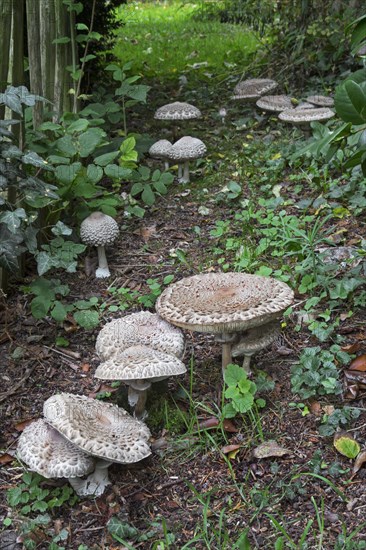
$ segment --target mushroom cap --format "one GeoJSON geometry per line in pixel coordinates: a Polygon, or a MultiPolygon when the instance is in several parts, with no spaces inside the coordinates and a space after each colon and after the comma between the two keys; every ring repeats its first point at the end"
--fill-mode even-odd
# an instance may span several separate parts
{"type": "Polygon", "coordinates": [[[62,393],[50,397],[44,402],[43,412],[46,420],[71,443],[93,456],[120,463],[135,463],[152,454],[147,440],[151,435],[147,426],[142,422],[132,417],[123,409],[115,405],[89,398],[84,396],[62,393]]]}
{"type": "Polygon", "coordinates": [[[273,278],[240,273],[228,272],[226,273],[209,273],[196,275],[188,277],[168,286],[157,300],[156,309],[163,318],[175,325],[199,332],[209,332],[216,333],[235,332],[263,324],[279,317],[292,302],[294,295],[292,290],[284,283],[273,278]]]}
{"type": "Polygon", "coordinates": [[[167,153],[167,158],[172,160],[183,161],[193,160],[194,159],[203,157],[207,150],[206,146],[200,139],[189,136],[185,136],[180,139],[176,142],[172,146],[167,153]]]}
{"type": "Polygon", "coordinates": [[[65,439],[58,431],[53,428],[44,420],[40,419],[27,426],[22,433],[18,441],[17,454],[20,459],[28,465],[30,469],[47,478],[64,478],[80,477],[93,471],[95,466],[93,458],[65,439]]]}
{"type": "Polygon", "coordinates": [[[306,108],[301,109],[297,108],[296,109],[286,110],[281,112],[278,116],[280,120],[294,124],[306,124],[314,121],[327,120],[335,115],[334,111],[328,108],[312,108],[314,109],[306,108]]]}
{"type": "Polygon", "coordinates": [[[239,82],[234,88],[232,99],[237,100],[243,99],[250,100],[255,100],[266,93],[275,89],[278,85],[278,83],[271,79],[265,79],[255,78],[253,79],[249,79],[239,82]]]}
{"type": "Polygon", "coordinates": [[[154,381],[155,377],[160,380],[170,376],[182,374],[186,372],[186,368],[183,362],[173,355],[161,352],[145,345],[138,345],[127,348],[116,356],[109,359],[99,365],[95,373],[96,378],[111,380],[121,380],[125,381],[132,380],[149,380],[154,381]]]}
{"type": "Polygon", "coordinates": [[[166,154],[170,149],[172,147],[172,143],[168,140],[164,139],[160,140],[159,140],[152,145],[149,150],[149,154],[152,158],[163,159],[167,158],[167,154],[166,154]]]}
{"type": "Polygon", "coordinates": [[[278,321],[275,321],[249,329],[246,333],[242,335],[239,342],[233,345],[232,350],[232,356],[235,357],[245,355],[249,356],[265,348],[274,342],[280,333],[280,325],[278,321]]]}
{"type": "Polygon", "coordinates": [[[119,228],[117,222],[110,216],[101,212],[94,212],[82,221],[80,228],[80,237],[82,241],[88,245],[95,246],[104,246],[113,243],[119,234],[119,228]]]}
{"type": "Polygon", "coordinates": [[[301,102],[294,108],[298,110],[307,109],[314,109],[314,104],[313,104],[306,102],[301,102]]]}
{"type": "Polygon", "coordinates": [[[276,112],[280,112],[286,109],[293,109],[294,105],[290,96],[285,95],[272,95],[264,96],[257,101],[256,104],[259,108],[265,111],[276,112]]]}
{"type": "Polygon", "coordinates": [[[334,100],[332,97],[321,95],[311,95],[313,96],[308,96],[306,99],[307,102],[314,105],[322,107],[332,107],[334,104],[334,100]]]}
{"type": "Polygon", "coordinates": [[[108,323],[102,328],[97,337],[96,344],[96,351],[101,359],[106,360],[119,354],[127,348],[140,344],[148,346],[159,351],[173,355],[179,358],[183,357],[184,349],[184,337],[182,331],[161,318],[159,315],[146,311],[141,311],[112,321],[108,323]]]}
{"type": "Polygon", "coordinates": [[[172,102],[174,103],[167,104],[157,109],[154,116],[155,119],[164,120],[178,120],[193,119],[201,117],[202,115],[200,110],[194,106],[188,103],[184,102],[172,102]]]}

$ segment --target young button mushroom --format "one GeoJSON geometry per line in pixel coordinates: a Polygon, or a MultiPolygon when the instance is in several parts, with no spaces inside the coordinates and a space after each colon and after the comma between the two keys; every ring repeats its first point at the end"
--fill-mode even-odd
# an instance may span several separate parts
{"type": "Polygon", "coordinates": [[[25,463],[31,470],[36,472],[46,478],[67,478],[70,483],[74,488],[79,496],[85,496],[85,494],[93,494],[94,492],[85,493],[86,480],[82,480],[81,477],[91,473],[95,468],[95,461],[91,456],[84,452],[64,438],[58,431],[53,428],[44,420],[40,419],[27,426],[19,437],[17,449],[17,455],[21,461],[25,463]]]}
{"type": "Polygon", "coordinates": [[[130,347],[99,365],[94,376],[97,378],[105,380],[120,380],[126,383],[129,387],[128,394],[129,405],[134,408],[134,415],[140,419],[146,416],[145,408],[147,395],[147,391],[150,387],[152,383],[160,381],[172,376],[186,373],[186,368],[183,362],[173,355],[158,351],[148,346],[142,345],[136,345],[130,347]]]}
{"type": "Polygon", "coordinates": [[[80,237],[83,242],[88,245],[97,247],[98,257],[99,264],[95,274],[97,278],[105,278],[110,276],[110,273],[105,252],[105,246],[113,243],[116,239],[119,233],[118,224],[112,217],[101,212],[94,212],[82,221],[80,228],[80,237]]]}
{"type": "Polygon", "coordinates": [[[242,368],[247,372],[250,372],[250,360],[252,355],[272,344],[280,334],[280,325],[278,321],[267,323],[250,329],[241,335],[239,342],[235,343],[232,348],[232,356],[237,357],[244,356],[242,368]]]}
{"type": "Polygon", "coordinates": [[[185,136],[173,144],[173,145],[167,153],[167,157],[172,160],[178,161],[179,164],[185,163],[182,177],[180,179],[180,183],[189,183],[190,179],[189,172],[189,161],[192,160],[203,157],[207,150],[206,146],[200,139],[189,136],[185,136]]]}
{"type": "Polygon", "coordinates": [[[166,321],[162,319],[159,315],[146,311],[140,311],[112,321],[108,323],[102,328],[97,337],[96,344],[96,352],[103,361],[116,356],[129,347],[141,344],[145,345],[162,352],[173,355],[181,360],[183,356],[185,343],[182,331],[166,321]]]}
{"type": "Polygon", "coordinates": [[[44,404],[43,411],[46,421],[71,443],[80,449],[85,453],[98,458],[95,471],[87,479],[83,488],[78,482],[73,486],[79,490],[86,490],[88,495],[92,491],[96,494],[102,494],[105,487],[109,482],[107,468],[113,462],[128,464],[137,462],[152,454],[149,445],[150,431],[144,423],[132,417],[122,408],[83,396],[63,393],[50,397],[44,404]]]}
{"type": "Polygon", "coordinates": [[[239,333],[279,318],[286,308],[290,306],[293,300],[293,291],[284,283],[273,278],[239,273],[229,272],[225,273],[213,273],[201,274],[185,278],[168,286],[156,301],[156,309],[159,315],[174,325],[191,330],[201,332],[214,333],[222,343],[222,366],[223,372],[232,359],[232,344],[239,333]]]}
{"type": "Polygon", "coordinates": [[[165,139],[163,139],[156,142],[151,146],[149,150],[149,154],[152,158],[156,159],[160,159],[164,161],[164,164],[165,170],[169,170],[169,164],[168,160],[167,153],[170,149],[172,147],[172,143],[165,139]]]}

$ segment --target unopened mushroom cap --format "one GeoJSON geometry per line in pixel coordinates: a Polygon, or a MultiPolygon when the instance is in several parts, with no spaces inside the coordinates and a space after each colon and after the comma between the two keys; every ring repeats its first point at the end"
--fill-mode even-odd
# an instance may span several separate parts
{"type": "Polygon", "coordinates": [[[155,119],[166,120],[178,120],[193,119],[198,118],[202,116],[200,110],[194,106],[188,103],[182,102],[172,102],[174,103],[167,104],[157,109],[154,116],[155,119]]]}
{"type": "Polygon", "coordinates": [[[186,368],[183,362],[173,355],[158,351],[148,346],[142,345],[136,345],[126,349],[116,356],[107,360],[99,365],[95,373],[96,378],[108,380],[122,380],[124,381],[141,379],[154,381],[155,378],[162,379],[170,376],[182,374],[186,372],[186,368]]]}
{"type": "Polygon", "coordinates": [[[273,278],[239,273],[227,272],[229,273],[213,273],[201,274],[188,277],[168,286],[157,300],[156,309],[161,316],[171,323],[181,327],[200,332],[234,332],[247,329],[270,321],[279,317],[283,312],[293,302],[293,292],[286,284],[273,278]]]}
{"type": "Polygon", "coordinates": [[[149,346],[159,351],[173,355],[179,358],[183,357],[184,349],[184,337],[182,331],[173,326],[158,315],[145,311],[141,311],[112,321],[108,323],[102,328],[97,337],[96,344],[96,351],[100,358],[105,360],[115,356],[129,347],[141,344],[149,346]]]}
{"type": "Polygon", "coordinates": [[[273,343],[280,334],[280,325],[278,321],[275,321],[249,329],[245,334],[243,334],[239,342],[232,347],[232,356],[236,357],[244,355],[251,355],[267,347],[273,343]]]}
{"type": "Polygon", "coordinates": [[[27,426],[19,437],[17,449],[17,456],[32,470],[47,478],[62,478],[79,477],[88,474],[94,470],[94,461],[92,457],[84,452],[64,438],[61,434],[42,419],[40,419],[27,426]]]}
{"type": "Polygon", "coordinates": [[[265,111],[276,112],[280,112],[286,109],[293,109],[294,105],[290,96],[284,95],[270,95],[260,98],[255,104],[261,109],[265,111]]]}
{"type": "Polygon", "coordinates": [[[150,455],[151,451],[148,442],[150,431],[144,423],[132,417],[123,409],[115,405],[92,399],[85,396],[62,393],[53,396],[46,400],[43,410],[45,419],[69,441],[87,453],[113,462],[130,463],[137,462],[150,455]]]}
{"type": "Polygon", "coordinates": [[[279,85],[274,80],[270,79],[259,79],[255,78],[253,79],[248,79],[240,82],[235,86],[232,99],[237,100],[243,99],[246,100],[255,100],[266,93],[274,89],[279,85]]]}
{"type": "Polygon", "coordinates": [[[113,243],[119,234],[119,230],[117,222],[112,217],[101,212],[94,212],[82,221],[80,228],[80,237],[83,243],[93,246],[104,246],[113,243]]]}
{"type": "Polygon", "coordinates": [[[311,109],[307,108],[303,109],[295,108],[297,109],[286,110],[281,112],[278,116],[280,120],[294,124],[305,124],[310,122],[315,121],[327,120],[331,118],[335,115],[334,111],[328,108],[317,108],[311,109]]]}
{"type": "Polygon", "coordinates": [[[167,153],[167,157],[170,159],[180,161],[192,160],[194,159],[203,157],[207,150],[206,146],[200,139],[189,136],[185,136],[180,139],[171,147],[167,153]]]}
{"type": "Polygon", "coordinates": [[[163,139],[156,142],[150,147],[149,151],[149,155],[154,158],[161,159],[167,158],[166,154],[170,149],[172,147],[172,143],[165,139],[163,139]]]}
{"type": "Polygon", "coordinates": [[[324,107],[332,107],[334,104],[334,100],[333,98],[329,96],[319,95],[311,95],[306,98],[307,102],[317,106],[324,107]]]}

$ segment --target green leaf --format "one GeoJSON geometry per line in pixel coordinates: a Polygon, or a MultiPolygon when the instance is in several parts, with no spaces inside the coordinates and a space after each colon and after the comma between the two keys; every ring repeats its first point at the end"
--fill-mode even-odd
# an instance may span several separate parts
{"type": "Polygon", "coordinates": [[[334,441],[334,445],[338,452],[348,458],[353,459],[360,453],[360,446],[358,442],[351,436],[345,432],[341,432],[341,434],[336,434],[334,441]]]}
{"type": "Polygon", "coordinates": [[[5,224],[11,233],[16,233],[21,224],[21,221],[26,218],[26,214],[24,208],[18,208],[13,211],[6,211],[0,214],[0,222],[5,224]]]}
{"type": "Polygon", "coordinates": [[[361,70],[354,73],[340,85],[337,88],[335,94],[335,108],[338,115],[346,122],[350,122],[357,125],[363,124],[366,120],[366,116],[363,109],[360,110],[360,100],[366,93],[366,70],[361,70]]]}
{"type": "Polygon", "coordinates": [[[115,164],[110,164],[105,167],[104,171],[105,175],[106,175],[111,178],[118,181],[124,180],[128,180],[131,178],[132,170],[128,168],[121,167],[115,164]]]}
{"type": "Polygon", "coordinates": [[[59,301],[54,301],[54,306],[51,311],[51,315],[53,319],[54,319],[58,322],[60,322],[64,321],[67,316],[67,312],[68,312],[64,305],[59,301]]]}
{"type": "Polygon", "coordinates": [[[96,164],[89,164],[87,168],[87,177],[89,181],[95,184],[99,182],[102,179],[103,175],[103,169],[99,166],[94,165],[96,164]]]}
{"type": "Polygon", "coordinates": [[[117,151],[112,151],[114,152],[107,153],[94,158],[94,164],[104,167],[108,165],[114,161],[120,153],[117,151]]]}
{"type": "Polygon", "coordinates": [[[224,376],[225,383],[229,386],[237,385],[240,380],[247,379],[247,373],[242,368],[237,365],[233,364],[229,364],[225,369],[224,376]]]}
{"type": "Polygon", "coordinates": [[[36,296],[31,302],[30,307],[31,305],[31,311],[33,316],[37,319],[43,319],[47,314],[51,306],[51,301],[46,298],[43,296],[36,296]]]}
{"type": "Polygon", "coordinates": [[[154,204],[156,199],[155,195],[150,184],[145,184],[141,196],[142,201],[146,204],[150,206],[154,204]]]}
{"type": "Polygon", "coordinates": [[[62,153],[66,156],[71,158],[75,156],[77,152],[76,145],[75,141],[71,135],[66,135],[56,140],[55,145],[58,151],[62,153]]]}
{"type": "Polygon", "coordinates": [[[48,271],[53,267],[53,262],[52,258],[47,252],[43,251],[42,251],[37,254],[37,269],[38,275],[42,275],[48,271]]]}
{"type": "Polygon", "coordinates": [[[52,44],[66,44],[71,42],[71,39],[69,37],[65,36],[66,37],[55,38],[57,39],[52,40],[52,44]]]}
{"type": "Polygon", "coordinates": [[[21,487],[14,487],[16,488],[9,489],[7,493],[7,498],[8,502],[11,507],[16,507],[21,501],[22,491],[23,491],[21,487]]]}
{"type": "Polygon", "coordinates": [[[90,329],[94,328],[99,325],[99,316],[97,312],[95,311],[86,310],[82,310],[74,313],[73,316],[78,325],[86,329],[90,329]]]}
{"type": "Polygon", "coordinates": [[[70,134],[74,133],[83,132],[88,128],[90,124],[88,120],[81,118],[71,123],[69,127],[67,129],[67,133],[70,134]]]}
{"type": "Polygon", "coordinates": [[[105,136],[105,132],[99,128],[89,128],[87,131],[79,136],[80,154],[82,158],[88,157],[102,142],[105,136]]]}
{"type": "MultiPolygon", "coordinates": [[[[62,183],[67,185],[72,183],[76,177],[82,166],[81,162],[76,162],[69,165],[61,165],[57,166],[55,171],[55,175],[58,181],[62,183]]],[[[62,196],[62,191],[60,193],[62,196]]]]}
{"type": "Polygon", "coordinates": [[[167,187],[165,185],[162,181],[155,181],[153,185],[157,192],[161,194],[161,195],[165,195],[168,191],[167,187]]]}

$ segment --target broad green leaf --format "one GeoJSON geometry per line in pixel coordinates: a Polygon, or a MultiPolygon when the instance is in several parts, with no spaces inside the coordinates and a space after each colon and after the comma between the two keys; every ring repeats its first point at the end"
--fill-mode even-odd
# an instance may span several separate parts
{"type": "Polygon", "coordinates": [[[357,125],[362,124],[366,121],[366,116],[362,115],[356,107],[359,107],[360,94],[366,94],[366,71],[363,69],[354,73],[340,85],[337,88],[335,94],[335,108],[338,115],[346,122],[350,122],[357,125]],[[358,84],[360,88],[356,87],[358,84]]]}
{"type": "Polygon", "coordinates": [[[37,256],[37,271],[39,276],[43,275],[45,273],[50,270],[53,266],[53,262],[52,258],[47,252],[43,251],[41,251],[37,256]]]}
{"type": "Polygon", "coordinates": [[[26,218],[26,214],[24,208],[18,208],[13,211],[6,211],[0,214],[0,222],[5,224],[11,233],[16,233],[21,224],[21,221],[26,218]]]}
{"type": "Polygon", "coordinates": [[[75,156],[77,153],[76,144],[71,135],[66,135],[56,140],[55,145],[58,150],[66,156],[71,158],[75,156]]]}
{"type": "Polygon", "coordinates": [[[360,115],[365,122],[366,120],[366,82],[361,83],[359,84],[351,80],[346,82],[345,81],[345,86],[350,99],[354,108],[360,115]]]}
{"type": "Polygon", "coordinates": [[[152,190],[151,186],[148,184],[146,184],[142,192],[141,197],[142,201],[146,204],[150,206],[154,204],[156,199],[154,192],[152,190]]]}
{"type": "Polygon", "coordinates": [[[350,435],[346,432],[341,432],[341,434],[336,434],[334,440],[334,446],[339,453],[351,459],[355,458],[360,452],[360,446],[358,442],[350,435]]]}
{"type": "Polygon", "coordinates": [[[133,197],[139,194],[143,191],[144,187],[144,185],[140,182],[135,182],[131,188],[130,193],[132,197],[133,197]]]}
{"type": "Polygon", "coordinates": [[[226,368],[224,373],[224,377],[225,383],[229,386],[236,385],[239,381],[247,378],[247,373],[242,368],[237,365],[233,364],[229,364],[226,368]]]}
{"type": "Polygon", "coordinates": [[[68,236],[72,234],[72,229],[63,223],[62,221],[58,221],[52,228],[51,230],[53,234],[57,236],[66,235],[68,236]]]}
{"type": "Polygon", "coordinates": [[[105,175],[106,175],[111,178],[118,181],[124,180],[128,180],[131,178],[132,170],[128,168],[121,167],[115,164],[111,164],[107,166],[106,166],[104,170],[105,175]]]}
{"type": "Polygon", "coordinates": [[[89,164],[87,168],[87,177],[89,181],[95,184],[97,183],[102,179],[103,175],[103,170],[101,167],[94,164],[89,164]]]}
{"type": "Polygon", "coordinates": [[[99,323],[99,316],[97,312],[95,311],[86,310],[83,310],[75,312],[73,316],[78,325],[82,327],[82,328],[89,329],[95,328],[99,323]]]}
{"type": "Polygon", "coordinates": [[[51,315],[53,319],[54,319],[58,322],[63,322],[67,315],[67,310],[63,304],[59,301],[55,301],[54,306],[51,311],[51,315]]]}
{"type": "Polygon", "coordinates": [[[155,182],[154,183],[154,187],[159,194],[165,195],[168,191],[167,187],[165,185],[162,181],[157,181],[155,182]]]}
{"type": "Polygon", "coordinates": [[[88,157],[102,142],[105,136],[105,132],[99,128],[89,128],[87,131],[79,136],[80,154],[82,158],[88,157]]]}
{"type": "Polygon", "coordinates": [[[83,132],[89,127],[89,121],[86,119],[81,118],[71,123],[70,125],[67,129],[67,133],[69,134],[83,132]]]}
{"type": "Polygon", "coordinates": [[[114,152],[104,154],[94,158],[94,164],[98,165],[99,166],[105,167],[111,163],[116,159],[120,152],[116,151],[112,151],[114,152]]]}
{"type": "Polygon", "coordinates": [[[62,183],[67,185],[72,183],[77,175],[82,166],[81,162],[76,162],[69,165],[60,165],[56,167],[55,171],[55,175],[58,181],[62,183]]]}
{"type": "Polygon", "coordinates": [[[31,305],[31,310],[32,314],[36,319],[40,319],[44,318],[47,314],[51,305],[51,301],[46,299],[44,296],[36,296],[31,302],[30,307],[31,305]]]}

